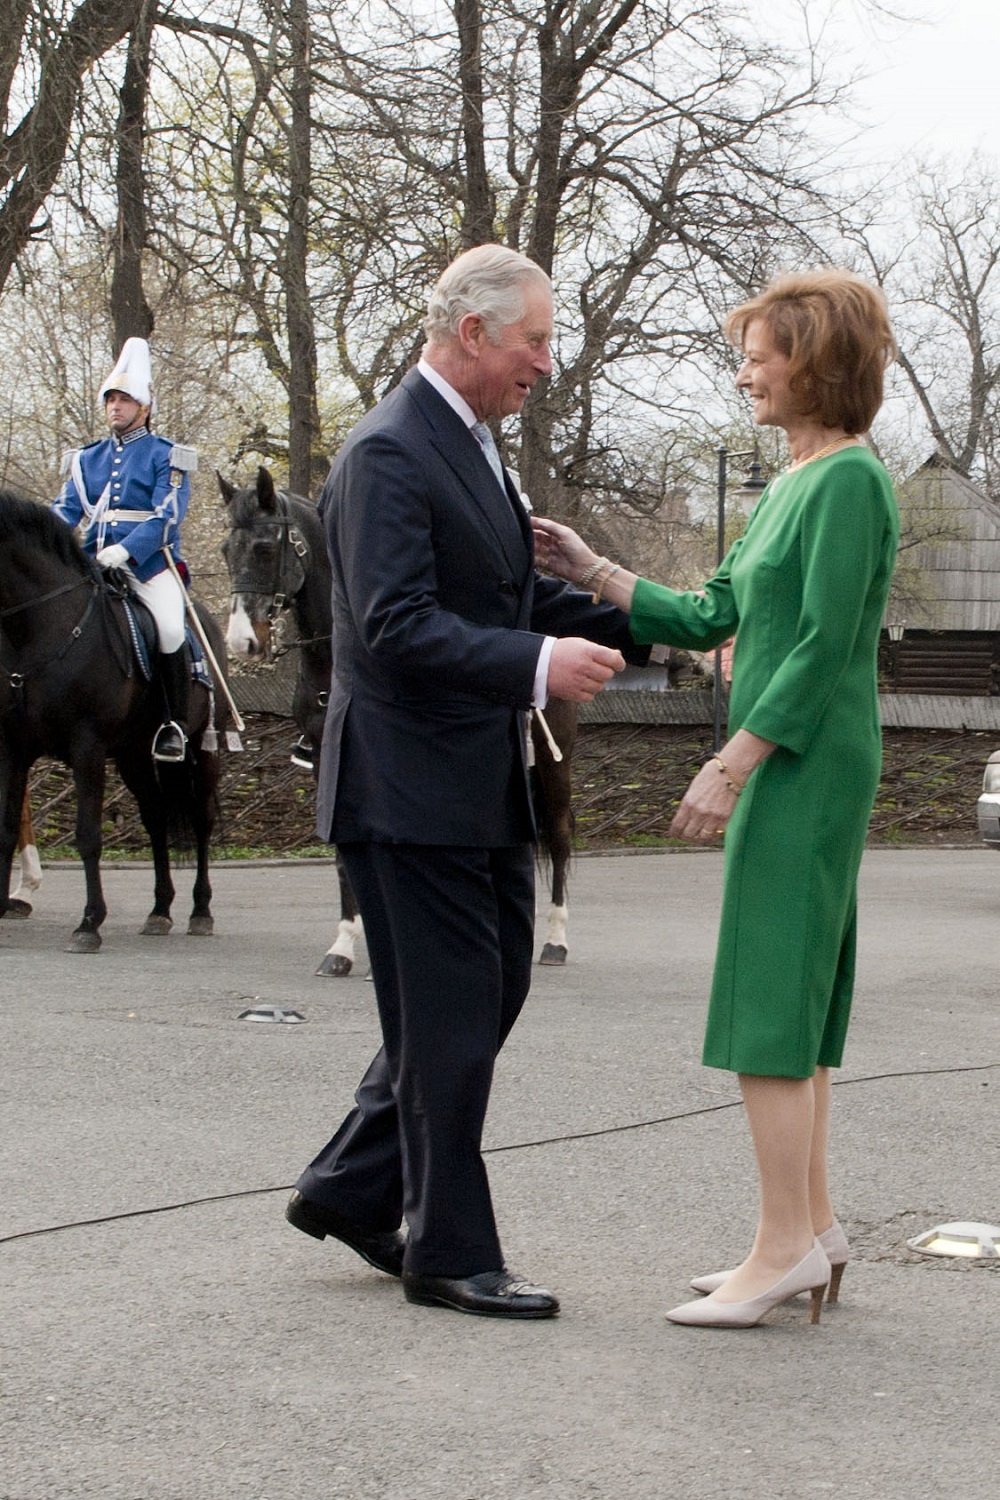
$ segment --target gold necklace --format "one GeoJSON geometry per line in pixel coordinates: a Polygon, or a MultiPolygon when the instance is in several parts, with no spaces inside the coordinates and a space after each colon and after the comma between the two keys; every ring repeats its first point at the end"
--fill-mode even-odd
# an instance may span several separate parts
{"type": "Polygon", "coordinates": [[[836,440],[806,458],[792,463],[785,472],[790,473],[809,463],[816,461],[832,453],[842,446],[849,445],[860,446],[857,437],[853,435],[849,435],[836,440]]]}

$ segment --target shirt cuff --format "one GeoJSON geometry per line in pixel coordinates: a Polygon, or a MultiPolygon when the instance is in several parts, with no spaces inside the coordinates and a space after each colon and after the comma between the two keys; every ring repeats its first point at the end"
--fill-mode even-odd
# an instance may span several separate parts
{"type": "Polygon", "coordinates": [[[547,681],[550,661],[556,638],[551,636],[546,636],[543,640],[536,668],[532,700],[532,706],[539,709],[544,710],[547,702],[548,694],[547,681]]]}

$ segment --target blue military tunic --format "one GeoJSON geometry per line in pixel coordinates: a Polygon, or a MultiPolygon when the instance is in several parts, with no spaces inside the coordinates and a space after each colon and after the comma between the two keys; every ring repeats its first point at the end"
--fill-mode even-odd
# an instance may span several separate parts
{"type": "Polygon", "coordinates": [[[84,521],[83,546],[92,556],[105,547],[120,543],[128,548],[131,570],[140,581],[146,582],[168,566],[161,550],[166,545],[182,570],[179,528],[187,509],[190,493],[189,473],[197,467],[195,453],[141,427],[120,438],[111,436],[68,455],[68,478],[52,509],[73,528],[84,521]]]}

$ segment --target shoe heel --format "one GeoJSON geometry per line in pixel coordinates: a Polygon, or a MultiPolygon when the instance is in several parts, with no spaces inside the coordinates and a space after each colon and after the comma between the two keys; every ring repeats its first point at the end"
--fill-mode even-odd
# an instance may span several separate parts
{"type": "Polygon", "coordinates": [[[322,1242],[327,1236],[327,1231],[309,1215],[303,1211],[301,1204],[291,1204],[286,1208],[285,1215],[287,1221],[299,1230],[322,1242]]]}
{"type": "Polygon", "coordinates": [[[831,1275],[827,1297],[828,1303],[833,1304],[839,1302],[839,1291],[846,1263],[842,1262],[831,1266],[831,1275]]]}
{"type": "Polygon", "coordinates": [[[821,1311],[824,1297],[828,1287],[824,1284],[810,1289],[811,1304],[810,1319],[810,1324],[819,1324],[821,1311]]]}

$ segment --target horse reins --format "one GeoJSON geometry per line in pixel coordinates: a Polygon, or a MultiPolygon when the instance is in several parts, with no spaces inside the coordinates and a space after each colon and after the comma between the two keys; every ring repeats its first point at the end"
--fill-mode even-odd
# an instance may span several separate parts
{"type": "Polygon", "coordinates": [[[0,619],[6,618],[30,608],[47,602],[64,594],[85,586],[97,587],[96,580],[89,578],[82,578],[74,582],[62,585],[36,598],[32,598],[14,606],[10,606],[0,610],[0,619]]]}
{"type": "Polygon", "coordinates": [[[82,635],[101,592],[100,581],[93,579],[83,579],[64,585],[46,594],[0,611],[0,620],[31,607],[43,604],[54,598],[88,585],[92,592],[82,616],[70,632],[69,636],[56,651],[38,660],[21,670],[10,668],[0,657],[0,666],[7,675],[10,687],[16,692],[22,688],[27,677],[43,668],[58,662],[82,635]]]}
{"type": "MultiPolygon", "coordinates": [[[[16,692],[20,690],[29,676],[60,661],[76,641],[81,638],[99,599],[107,603],[110,597],[109,592],[102,579],[86,578],[59,587],[45,594],[0,611],[0,619],[46,603],[55,598],[84,586],[91,587],[91,596],[81,617],[71,630],[66,640],[53,652],[36,660],[22,669],[11,668],[0,657],[0,668],[6,673],[10,687],[16,692]]],[[[119,658],[117,665],[128,675],[128,661],[123,664],[119,658]]]]}
{"type": "Polygon", "coordinates": [[[261,525],[277,529],[279,540],[279,552],[274,571],[277,587],[259,588],[236,579],[232,581],[231,596],[250,595],[260,598],[270,596],[271,601],[266,610],[265,615],[272,639],[271,654],[275,659],[293,649],[321,643],[329,639],[325,636],[299,639],[289,645],[282,643],[280,627],[281,617],[303,586],[310,561],[310,551],[306,539],[290,518],[287,493],[276,491],[281,513],[273,520],[268,519],[245,528],[251,531],[257,530],[261,525]],[[302,573],[301,581],[293,588],[290,581],[286,583],[289,567],[289,550],[294,551],[302,573]]]}

